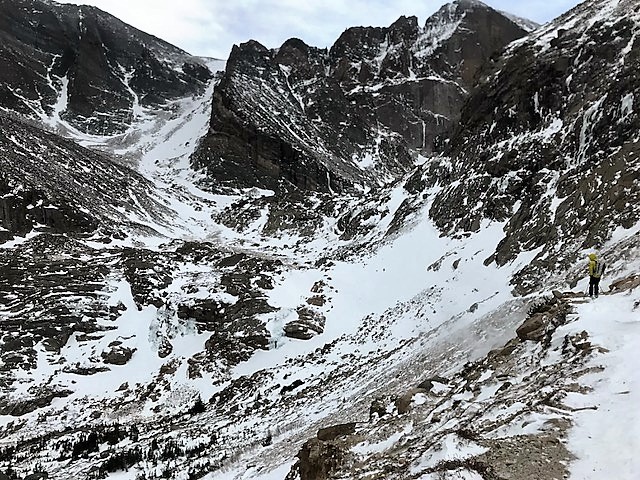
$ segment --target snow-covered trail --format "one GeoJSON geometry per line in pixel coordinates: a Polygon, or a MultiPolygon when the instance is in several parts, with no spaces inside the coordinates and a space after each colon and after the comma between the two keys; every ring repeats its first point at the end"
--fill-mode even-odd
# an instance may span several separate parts
{"type": "Polygon", "coordinates": [[[583,378],[593,390],[586,394],[574,393],[564,403],[578,410],[573,415],[574,424],[569,437],[569,448],[578,458],[571,464],[572,480],[587,480],[601,478],[613,478],[621,480],[636,480],[640,471],[640,461],[637,456],[640,446],[640,375],[638,368],[640,361],[640,288],[631,291],[614,295],[602,295],[596,300],[576,306],[577,321],[561,328],[559,333],[569,335],[587,331],[591,342],[606,349],[605,353],[593,359],[591,365],[605,368],[583,378]]]}

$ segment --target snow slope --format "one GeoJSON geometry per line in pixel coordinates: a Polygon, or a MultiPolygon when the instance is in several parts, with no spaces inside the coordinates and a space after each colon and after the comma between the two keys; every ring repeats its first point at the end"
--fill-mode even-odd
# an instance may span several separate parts
{"type": "MultiPolygon", "coordinates": [[[[129,363],[84,378],[58,368],[59,358],[37,345],[38,369],[16,372],[22,383],[16,396],[41,383],[74,392],[52,402],[51,406],[19,418],[5,416],[0,419],[7,432],[2,445],[13,445],[26,435],[32,437],[90,422],[91,412],[101,411],[103,420],[144,425],[148,432],[141,445],[174,437],[154,418],[179,418],[196,395],[212,402],[198,422],[178,421],[182,439],[224,438],[227,452],[207,479],[284,478],[301,444],[321,427],[355,419],[365,423],[372,398],[399,396],[422,378],[437,375],[453,380],[468,363],[479,362],[492,350],[511,340],[529,305],[543,290],[527,299],[511,294],[513,275],[527,266],[539,250],[525,252],[503,267],[484,263],[503,234],[504,222],[484,222],[477,233],[455,237],[442,236],[428,215],[437,185],[394,234],[388,233],[410,195],[401,185],[378,197],[377,210],[386,212],[364,235],[350,241],[341,240],[336,229],[337,217],[329,217],[312,238],[286,231],[272,236],[263,234],[268,209],[248,229],[235,231],[210,219],[244,195],[270,196],[270,192],[239,192],[236,197],[211,196],[193,185],[198,175],[187,167],[193,141],[206,125],[206,103],[185,101],[183,111],[196,112],[165,123],[158,138],[151,135],[140,155],[140,169],[156,185],[158,194],[181,215],[173,229],[161,228],[162,238],[132,238],[125,242],[160,252],[172,248],[167,239],[213,241],[230,249],[258,256],[277,256],[286,268],[273,277],[274,288],[266,292],[266,301],[278,311],[261,315],[272,335],[272,345],[226,373],[210,370],[197,379],[188,375],[190,360],[201,352],[209,334],[153,306],[137,307],[128,283],[115,275],[104,292],[109,305],[124,307],[115,321],[103,323],[116,328],[90,344],[72,337],[60,353],[67,363],[90,367],[115,341],[135,351],[129,363]],[[326,302],[314,308],[326,318],[324,333],[304,342],[282,336],[282,326],[293,317],[320,281],[326,302]],[[152,399],[141,400],[141,391],[157,382],[167,365],[174,369],[166,390],[157,392],[152,399]],[[172,339],[173,351],[165,358],[157,356],[163,334],[172,339]],[[247,408],[258,396],[264,404],[259,410],[247,408]],[[260,447],[259,440],[272,434],[272,446],[260,447]],[[297,381],[303,382],[290,393],[281,393],[297,381]],[[323,256],[332,261],[317,265],[316,260],[323,256]],[[250,377],[251,388],[239,388],[250,377]],[[228,411],[233,404],[240,406],[235,414],[228,411]]],[[[604,365],[604,372],[594,370],[583,382],[594,391],[569,395],[565,405],[575,427],[569,431],[567,449],[578,458],[569,466],[574,479],[594,478],[590,472],[616,472],[617,478],[630,479],[639,466],[632,456],[634,438],[638,438],[633,406],[637,400],[637,380],[633,372],[640,333],[637,327],[638,292],[604,295],[595,302],[576,305],[575,320],[557,328],[551,346],[561,350],[564,337],[587,331],[591,341],[609,352],[587,358],[586,367],[604,365]],[[612,438],[616,453],[601,449],[603,438],[612,438]],[[612,437],[628,431],[628,449],[612,437]],[[602,318],[618,317],[606,324],[602,318]],[[589,453],[600,447],[601,455],[589,453]]],[[[374,424],[352,451],[354,455],[379,461],[401,444],[431,437],[418,425],[393,412],[392,430],[382,430],[374,424]]],[[[444,418],[442,449],[411,460],[415,472],[425,472],[448,458],[470,459],[483,454],[488,447],[461,441],[444,418]]],[[[207,264],[184,263],[164,293],[178,296],[195,280],[200,288],[193,297],[234,299],[210,290],[215,274],[207,264]]],[[[483,409],[496,398],[500,385],[489,367],[479,377],[479,394],[471,397],[454,382],[441,384],[439,396],[483,409]]],[[[633,259],[636,232],[620,231],[603,250],[611,261],[611,278],[621,278],[638,271],[638,262],[623,263],[620,252],[633,259]]],[[[552,410],[522,414],[532,426],[522,430],[516,422],[494,428],[498,438],[541,433],[538,427],[558,413],[552,410]]],[[[63,466],[46,460],[51,479],[86,472],[91,462],[63,466]]],[[[528,398],[515,396],[515,403],[485,413],[488,422],[518,408],[528,398]]],[[[114,472],[107,478],[132,479],[151,470],[141,463],[125,471],[114,472]]],[[[418,415],[432,400],[420,394],[412,399],[418,415]]],[[[543,360],[556,365],[560,376],[564,360],[551,354],[543,360]]],[[[545,288],[569,288],[564,282],[554,279],[545,288]]],[[[536,355],[536,346],[523,346],[523,355],[536,355]]],[[[27,460],[19,466],[25,474],[35,465],[27,460]]],[[[478,478],[477,473],[460,471],[460,478],[478,478]]],[[[44,450],[37,460],[43,462],[52,451],[44,450]]],[[[90,246],[102,249],[106,246],[89,242],[90,246]]],[[[516,376],[522,382],[527,370],[516,376]]],[[[459,415],[450,403],[451,414],[459,415]]]]}
{"type": "MultiPolygon", "coordinates": [[[[282,479],[288,474],[301,447],[323,427],[355,421],[355,435],[337,440],[347,459],[342,478],[483,478],[477,462],[484,462],[516,478],[635,479],[640,466],[635,456],[640,436],[638,376],[634,368],[638,360],[640,291],[637,286],[587,302],[578,294],[587,287],[582,263],[543,281],[541,286],[527,297],[513,294],[514,279],[542,250],[525,248],[502,266],[488,262],[505,233],[506,222],[483,220],[476,231],[444,237],[430,217],[434,199],[444,188],[438,182],[416,194],[404,182],[362,200],[309,195],[314,210],[323,211],[323,223],[310,234],[290,228],[268,233],[267,226],[277,212],[268,202],[275,192],[239,189],[234,196],[211,195],[198,186],[200,175],[190,169],[189,158],[209,124],[213,83],[203,96],[168,103],[160,112],[137,107],[135,127],[116,137],[91,137],[66,129],[67,134],[83,145],[107,151],[136,166],[153,184],[153,194],[177,213],[174,225],[155,225],[156,236],[135,235],[106,245],[89,238],[78,240],[109,266],[104,285],[92,293],[113,310],[113,317],[97,317],[98,332],[74,332],[58,353],[47,350],[44,340],[34,344],[37,368],[15,368],[16,389],[10,393],[17,402],[45,385],[67,395],[22,416],[0,415],[0,448],[17,446],[17,455],[0,449],[0,468],[13,467],[23,476],[43,467],[51,478],[88,478],[107,461],[140,447],[147,457],[103,474],[111,479],[204,477],[210,479],[282,479]],[[216,333],[199,327],[193,318],[183,318],[170,308],[182,302],[213,300],[228,308],[238,305],[242,292],[224,289],[219,279],[225,272],[205,255],[182,255],[191,243],[209,247],[226,261],[235,256],[272,261],[278,267],[247,280],[270,285],[254,291],[274,310],[257,315],[270,334],[268,349],[258,349],[248,358],[230,366],[215,356],[225,345],[206,346],[216,333]],[[530,307],[553,290],[568,291],[571,277],[581,279],[566,303],[572,310],[540,341],[517,341],[515,331],[530,315],[530,307]],[[75,457],[64,457],[84,432],[114,422],[141,430],[139,438],[126,437],[75,457]],[[154,299],[164,299],[163,306],[140,302],[135,285],[123,273],[122,254],[133,248],[131,256],[161,258],[146,269],[134,262],[142,277],[152,277],[154,299]],[[323,332],[305,341],[284,336],[282,327],[299,316],[299,307],[310,308],[324,319],[323,332]],[[345,215],[367,206],[377,213],[363,221],[367,228],[347,240],[340,226],[345,215]],[[231,228],[218,214],[241,215],[239,204],[264,205],[245,227],[231,228]],[[103,366],[102,358],[112,349],[131,351],[131,360],[85,375],[77,372],[103,366]],[[434,384],[430,389],[414,390],[425,378],[434,384]],[[198,396],[204,401],[203,411],[191,411],[198,396]],[[172,274],[166,284],[159,280],[164,268],[172,274]],[[531,447],[529,455],[520,456],[520,445],[531,447]],[[174,447],[183,454],[162,456],[174,447]],[[544,461],[550,470],[534,470],[544,461]],[[418,206],[407,215],[407,204],[418,206]],[[382,406],[371,414],[374,402],[382,406]]],[[[619,230],[601,249],[611,266],[603,285],[639,274],[638,225],[619,230]]],[[[59,128],[65,99],[63,89],[52,120],[59,128]]],[[[0,319],[7,322],[17,313],[1,305],[0,319]]],[[[240,282],[247,272],[232,269],[230,277],[240,282]]],[[[3,245],[14,250],[38,238],[3,245]]],[[[629,98],[625,110],[634,108],[629,98]]]]}
{"type": "Polygon", "coordinates": [[[591,364],[604,368],[603,372],[589,374],[586,382],[593,390],[585,395],[574,394],[566,404],[577,409],[584,408],[573,415],[574,426],[570,433],[568,446],[577,458],[571,465],[571,478],[576,480],[602,478],[635,479],[640,471],[640,465],[633,452],[640,450],[640,415],[636,406],[640,400],[640,378],[637,369],[640,353],[640,317],[638,310],[640,303],[640,292],[636,291],[618,295],[602,296],[594,301],[578,306],[576,314],[580,320],[561,330],[562,334],[574,334],[586,330],[594,343],[608,350],[591,364]]]}

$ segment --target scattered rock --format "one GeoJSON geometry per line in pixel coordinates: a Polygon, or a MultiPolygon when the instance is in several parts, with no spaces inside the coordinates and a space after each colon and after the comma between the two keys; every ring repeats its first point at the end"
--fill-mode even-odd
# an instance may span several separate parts
{"type": "Polygon", "coordinates": [[[382,418],[388,415],[387,407],[389,403],[385,397],[378,397],[372,401],[369,410],[369,420],[371,421],[377,418],[382,418]]]}
{"type": "Polygon", "coordinates": [[[163,337],[160,342],[158,346],[158,354],[159,358],[165,358],[170,355],[173,351],[173,346],[169,340],[165,337],[163,337]]]}
{"type": "Polygon", "coordinates": [[[280,393],[283,394],[294,390],[305,383],[301,379],[297,379],[289,385],[286,385],[282,387],[280,393]]]}
{"type": "Polygon", "coordinates": [[[78,364],[74,365],[69,365],[65,366],[63,370],[65,373],[69,373],[77,375],[88,376],[93,375],[99,373],[106,372],[110,370],[110,368],[105,366],[81,366],[78,364]]]}
{"type": "Polygon", "coordinates": [[[574,292],[570,291],[566,292],[561,292],[557,290],[553,290],[552,293],[553,297],[558,300],[571,300],[571,299],[584,297],[584,294],[581,292],[574,292]]]}
{"type": "Polygon", "coordinates": [[[109,351],[101,353],[104,362],[108,364],[120,365],[124,365],[132,358],[133,354],[136,350],[131,348],[120,345],[113,346],[109,351]]]}
{"type": "Polygon", "coordinates": [[[555,330],[558,326],[566,322],[567,315],[570,310],[570,305],[564,301],[558,301],[556,297],[549,299],[545,299],[542,303],[534,304],[529,311],[529,316],[520,326],[516,331],[518,338],[524,341],[528,340],[539,342],[548,341],[555,330]]]}
{"type": "Polygon", "coordinates": [[[321,333],[324,331],[325,319],[324,315],[308,307],[302,306],[297,309],[298,319],[287,323],[284,327],[285,336],[302,340],[308,340],[321,333]]]}
{"type": "Polygon", "coordinates": [[[311,289],[311,292],[314,293],[321,293],[326,285],[326,284],[324,281],[320,280],[316,282],[315,282],[311,289]]]}
{"type": "Polygon", "coordinates": [[[521,480],[536,480],[542,478],[555,478],[560,479],[567,478],[568,474],[567,464],[573,457],[560,440],[555,435],[532,435],[524,436],[510,437],[488,442],[489,451],[478,457],[478,461],[490,466],[495,474],[495,478],[511,478],[521,480]]]}
{"type": "Polygon", "coordinates": [[[517,348],[520,343],[518,339],[514,338],[508,342],[501,348],[495,349],[489,352],[488,357],[493,358],[499,359],[502,357],[509,357],[517,348]]]}
{"type": "Polygon", "coordinates": [[[174,360],[175,361],[170,361],[164,364],[160,367],[160,374],[163,375],[170,375],[174,374],[177,370],[180,364],[176,361],[174,360]]]}
{"type": "Polygon", "coordinates": [[[322,306],[326,303],[326,299],[324,295],[316,295],[309,298],[308,298],[306,302],[311,305],[318,306],[322,306]]]}
{"type": "Polygon", "coordinates": [[[428,393],[428,390],[421,388],[412,388],[403,395],[395,400],[395,405],[399,414],[407,413],[410,409],[413,398],[416,394],[423,393],[428,393]]]}

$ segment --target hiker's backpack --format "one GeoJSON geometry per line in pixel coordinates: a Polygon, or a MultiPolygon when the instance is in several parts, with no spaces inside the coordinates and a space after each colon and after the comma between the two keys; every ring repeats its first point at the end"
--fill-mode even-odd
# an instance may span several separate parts
{"type": "Polygon", "coordinates": [[[604,261],[600,260],[596,260],[595,262],[594,271],[594,277],[601,277],[603,274],[605,270],[606,265],[604,261]]]}

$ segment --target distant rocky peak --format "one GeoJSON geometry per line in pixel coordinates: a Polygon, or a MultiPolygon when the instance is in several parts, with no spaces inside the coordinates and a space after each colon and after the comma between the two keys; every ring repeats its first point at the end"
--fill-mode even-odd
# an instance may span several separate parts
{"type": "Polygon", "coordinates": [[[527,32],[532,32],[540,27],[542,25],[529,19],[517,16],[504,11],[498,11],[503,15],[510,20],[527,32]]]}
{"type": "Polygon", "coordinates": [[[477,0],[455,0],[452,5],[456,6],[458,9],[465,10],[471,10],[477,8],[483,8],[487,9],[492,8],[482,2],[477,0]]]}
{"type": "Polygon", "coordinates": [[[233,46],[227,62],[227,70],[233,71],[242,66],[249,66],[253,69],[267,67],[272,63],[272,51],[255,40],[248,40],[250,41],[233,46]]]}
{"type": "Polygon", "coordinates": [[[338,39],[330,49],[330,55],[332,59],[346,59],[354,61],[358,61],[364,57],[369,57],[377,55],[380,46],[385,40],[387,36],[387,29],[379,27],[351,27],[343,32],[338,39]]]}
{"type": "Polygon", "coordinates": [[[451,37],[459,27],[464,17],[464,10],[459,9],[456,4],[452,3],[443,6],[433,15],[426,20],[424,28],[412,49],[417,58],[423,58],[431,56],[436,49],[445,41],[451,37]]]}
{"type": "Polygon", "coordinates": [[[306,55],[309,51],[309,46],[303,40],[294,37],[287,40],[283,43],[278,52],[279,54],[283,51],[297,51],[302,53],[306,55]]]}
{"type": "Polygon", "coordinates": [[[446,21],[449,22],[458,22],[468,13],[478,9],[488,10],[492,10],[492,8],[482,2],[474,0],[454,0],[456,1],[444,5],[433,15],[426,22],[427,26],[431,21],[438,22],[446,21]]]}
{"type": "Polygon", "coordinates": [[[389,43],[394,44],[398,44],[402,43],[407,44],[414,43],[420,31],[417,16],[402,16],[389,27],[389,43]]]}
{"type": "Polygon", "coordinates": [[[309,46],[303,40],[296,38],[290,38],[284,42],[280,48],[275,53],[274,59],[277,64],[287,67],[294,66],[305,67],[310,64],[319,62],[321,57],[326,56],[327,50],[309,46]]]}

